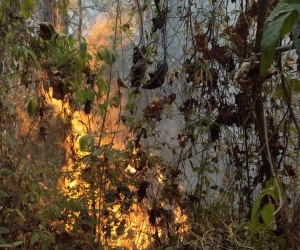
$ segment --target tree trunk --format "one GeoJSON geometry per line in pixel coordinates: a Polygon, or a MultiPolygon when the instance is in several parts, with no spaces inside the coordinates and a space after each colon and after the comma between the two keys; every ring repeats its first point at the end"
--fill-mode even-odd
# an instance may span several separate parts
{"type": "MultiPolygon", "coordinates": [[[[254,106],[255,107],[256,125],[260,142],[260,149],[262,149],[261,154],[263,165],[259,167],[261,168],[259,172],[267,178],[265,180],[271,179],[272,175],[270,159],[268,159],[268,150],[267,152],[268,147],[266,147],[266,143],[270,143],[266,139],[266,135],[267,131],[265,129],[265,116],[263,100],[262,93],[262,88],[264,83],[264,79],[260,78],[258,74],[258,79],[259,79],[253,89],[253,97],[255,101],[254,106]]],[[[259,10],[257,22],[257,29],[255,47],[255,52],[258,53],[260,52],[260,46],[263,34],[265,28],[269,4],[269,0],[262,0],[258,2],[259,7],[258,8],[259,10]]]]}
{"type": "Polygon", "coordinates": [[[82,0],[78,0],[79,16],[78,31],[78,39],[81,40],[82,32],[82,22],[83,18],[82,13],[82,0]]]}

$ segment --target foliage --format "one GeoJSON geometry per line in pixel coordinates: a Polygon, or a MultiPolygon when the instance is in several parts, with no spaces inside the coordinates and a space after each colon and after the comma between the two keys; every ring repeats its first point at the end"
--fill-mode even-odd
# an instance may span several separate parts
{"type": "Polygon", "coordinates": [[[273,61],[276,47],[280,38],[282,38],[288,33],[292,32],[292,37],[296,51],[299,53],[300,51],[299,36],[298,37],[299,29],[300,7],[299,1],[287,0],[283,0],[278,3],[268,18],[269,24],[265,30],[261,45],[262,50],[262,54],[261,73],[265,75],[273,61]]]}

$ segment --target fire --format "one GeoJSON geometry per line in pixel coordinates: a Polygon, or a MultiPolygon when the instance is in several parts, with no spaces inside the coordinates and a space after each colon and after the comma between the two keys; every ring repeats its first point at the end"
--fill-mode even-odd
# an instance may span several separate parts
{"type": "Polygon", "coordinates": [[[137,172],[137,170],[129,164],[128,165],[125,171],[129,171],[132,175],[133,174],[137,172]]]}
{"type": "Polygon", "coordinates": [[[103,45],[107,46],[109,43],[110,37],[112,34],[112,29],[111,27],[113,18],[106,13],[100,13],[90,31],[86,39],[89,45],[103,45]]]}
{"type": "MultiPolygon", "coordinates": [[[[64,147],[66,152],[65,159],[65,165],[60,169],[64,173],[68,173],[68,177],[63,178],[58,181],[57,187],[65,192],[71,198],[75,199],[87,196],[92,186],[82,178],[82,173],[88,166],[83,163],[78,163],[74,157],[83,157],[88,154],[79,150],[79,141],[81,137],[91,133],[99,134],[99,127],[102,123],[102,118],[97,115],[87,115],[81,110],[73,111],[67,102],[48,97],[47,102],[52,104],[56,114],[60,114],[62,119],[70,119],[71,126],[71,130],[62,146],[64,147]]],[[[119,236],[108,240],[109,244],[130,249],[146,249],[153,240],[153,235],[157,233],[159,236],[168,234],[162,231],[157,225],[151,225],[149,221],[149,211],[152,205],[145,199],[141,203],[133,202],[128,213],[121,213],[121,205],[115,202],[108,204],[104,208],[104,194],[102,190],[97,190],[98,198],[94,201],[96,205],[92,206],[91,202],[87,204],[89,211],[96,210],[101,211],[106,208],[114,218],[99,217],[101,213],[97,211],[97,217],[96,234],[103,236],[104,226],[114,225],[113,220],[122,221],[125,232],[119,235],[119,228],[111,227],[112,233],[119,236]]],[[[102,14],[98,17],[87,38],[88,44],[108,45],[109,38],[112,34],[111,25],[112,20],[111,16],[102,14]]],[[[107,112],[106,120],[104,126],[106,132],[121,130],[128,131],[126,127],[118,122],[120,119],[119,115],[120,109],[110,108],[107,112]]],[[[152,183],[148,191],[152,200],[151,203],[163,186],[165,177],[160,171],[153,170],[154,172],[149,171],[146,175],[152,183]]],[[[124,148],[124,134],[119,134],[112,137],[107,136],[102,138],[100,146],[110,143],[113,138],[113,147],[120,149],[124,148]]],[[[166,205],[167,210],[174,212],[175,218],[175,223],[183,224],[186,219],[186,217],[179,208],[166,205]]],[[[128,164],[125,170],[128,174],[134,175],[138,175],[137,171],[132,165],[128,164]]],[[[67,230],[71,231],[75,219],[70,219],[70,225],[65,225],[67,230]]],[[[116,79],[113,79],[111,87],[112,91],[117,89],[116,79]]],[[[135,190],[136,186],[129,186],[130,190],[135,190]]],[[[126,197],[121,197],[122,202],[126,202],[126,197]]],[[[92,51],[94,49],[90,46],[88,50],[92,51]]],[[[123,106],[125,101],[123,97],[122,102],[123,106]]],[[[96,236],[96,241],[101,239],[96,236]]],[[[95,102],[101,102],[101,100],[95,100],[95,102]]],[[[78,212],[76,216],[81,216],[78,212]]],[[[50,96],[53,96],[50,90],[50,96]]],[[[164,206],[164,204],[159,205],[164,206]]]]}

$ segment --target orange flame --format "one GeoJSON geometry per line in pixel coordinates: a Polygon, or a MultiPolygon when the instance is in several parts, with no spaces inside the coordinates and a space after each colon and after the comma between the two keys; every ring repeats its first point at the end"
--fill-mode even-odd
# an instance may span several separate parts
{"type": "MultiPolygon", "coordinates": [[[[83,166],[78,166],[75,172],[73,168],[75,162],[67,155],[71,154],[70,149],[70,144],[75,149],[77,155],[84,156],[85,152],[80,152],[79,147],[79,141],[80,137],[89,133],[88,129],[94,129],[87,115],[82,111],[75,111],[72,115],[72,133],[69,134],[63,147],[66,149],[66,165],[62,167],[62,171],[73,173],[70,179],[67,178],[59,180],[57,185],[59,189],[64,190],[67,194],[69,187],[73,188],[79,186],[78,193],[71,198],[77,198],[83,195],[84,189],[88,189],[89,185],[82,180],[80,176],[80,170],[82,170],[83,166]]],[[[143,249],[147,248],[152,240],[155,229],[151,226],[148,220],[148,210],[143,210],[139,204],[133,204],[132,208],[134,212],[131,212],[126,215],[126,237],[118,236],[114,243],[118,246],[126,247],[129,249],[143,249]]],[[[93,50],[92,45],[108,45],[112,34],[111,24],[113,20],[111,16],[107,15],[101,14],[97,19],[91,29],[90,33],[87,37],[87,41],[90,45],[89,50],[93,50]]],[[[116,130],[116,124],[119,118],[119,109],[113,109],[109,111],[105,126],[113,131],[116,130]]],[[[49,99],[49,103],[52,103],[56,113],[61,113],[66,112],[71,114],[69,103],[63,103],[61,100],[49,99]]],[[[171,207],[176,217],[176,223],[181,223],[186,220],[186,216],[181,213],[180,209],[171,207]]],[[[164,176],[159,172],[158,177],[155,173],[156,178],[154,190],[160,190],[159,186],[163,183],[164,176]]],[[[120,205],[114,205],[111,210],[117,219],[123,219],[125,215],[119,214],[120,205]]],[[[122,148],[123,144],[122,142],[124,138],[119,138],[115,136],[115,147],[122,148]]],[[[129,164],[125,170],[132,174],[137,171],[129,164]]],[[[100,207],[101,199],[96,208],[101,209],[100,207]]],[[[98,232],[102,230],[98,224],[98,232]]],[[[67,229],[72,230],[72,225],[67,229]]],[[[101,120],[102,118],[97,117],[95,118],[101,120]]]]}

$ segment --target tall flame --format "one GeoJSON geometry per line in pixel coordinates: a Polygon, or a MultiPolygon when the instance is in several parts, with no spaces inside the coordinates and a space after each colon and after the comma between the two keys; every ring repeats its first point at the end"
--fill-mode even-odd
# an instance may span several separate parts
{"type": "MultiPolygon", "coordinates": [[[[48,102],[52,104],[57,114],[58,113],[73,114],[70,115],[72,127],[72,132],[67,136],[66,141],[62,146],[65,148],[66,154],[66,165],[62,167],[62,172],[70,172],[70,178],[66,178],[59,180],[57,185],[59,189],[64,190],[72,198],[77,198],[85,195],[84,190],[90,189],[90,185],[80,178],[80,173],[84,167],[83,164],[79,166],[76,166],[76,171],[74,171],[74,161],[70,156],[72,155],[71,148],[76,151],[77,156],[84,156],[85,152],[80,152],[79,147],[79,138],[89,133],[88,129],[96,129],[96,123],[95,119],[101,122],[100,117],[94,116],[91,118],[82,111],[71,112],[69,104],[53,98],[48,102]],[[78,192],[70,195],[69,188],[78,190],[78,192]],[[91,124],[91,120],[93,120],[93,124],[91,124]]],[[[126,223],[124,226],[127,231],[127,237],[117,237],[117,240],[112,240],[114,244],[131,249],[145,249],[153,239],[153,236],[156,231],[150,224],[148,220],[148,210],[143,209],[139,204],[133,204],[132,207],[133,211],[126,215],[119,213],[120,207],[121,206],[117,205],[112,206],[112,212],[115,216],[115,218],[121,220],[126,216],[126,223]],[[127,240],[129,236],[132,240],[127,240]]],[[[91,33],[86,37],[89,44],[102,45],[108,45],[110,36],[112,35],[111,24],[113,20],[111,16],[107,15],[101,14],[97,19],[91,29],[91,33]]],[[[111,111],[110,109],[107,117],[106,127],[113,131],[116,129],[115,124],[118,123],[119,115],[120,110],[116,109],[111,111]]],[[[156,187],[152,187],[157,190],[162,186],[163,178],[161,174],[157,180],[157,177],[157,173],[152,173],[156,178],[153,182],[156,187]]],[[[115,137],[114,143],[115,147],[122,148],[124,138],[115,137]]],[[[181,217],[181,221],[186,220],[177,208],[169,207],[175,212],[177,222],[181,217]]],[[[132,166],[128,165],[126,171],[132,174],[136,174],[136,170],[132,166]]],[[[101,203],[104,199],[100,197],[97,203],[96,209],[101,209],[101,203]]],[[[97,231],[99,234],[103,226],[98,225],[97,231]]],[[[72,230],[72,225],[67,229],[72,230]]],[[[94,48],[90,47],[88,48],[91,50],[94,48]]],[[[160,235],[162,233],[158,230],[160,235]]],[[[133,189],[135,187],[129,187],[133,189]]]]}

